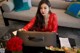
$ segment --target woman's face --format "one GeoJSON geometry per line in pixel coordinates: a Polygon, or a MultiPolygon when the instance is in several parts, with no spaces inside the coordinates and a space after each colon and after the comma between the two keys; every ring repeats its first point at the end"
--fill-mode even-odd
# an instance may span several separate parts
{"type": "Polygon", "coordinates": [[[43,3],[40,8],[40,13],[44,16],[46,16],[49,12],[49,6],[47,4],[43,3]]]}

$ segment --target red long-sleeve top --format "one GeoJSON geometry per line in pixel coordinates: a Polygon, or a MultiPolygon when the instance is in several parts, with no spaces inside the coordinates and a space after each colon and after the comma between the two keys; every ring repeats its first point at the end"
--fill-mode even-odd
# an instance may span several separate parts
{"type": "MultiPolygon", "coordinates": [[[[55,13],[51,13],[49,17],[48,24],[46,28],[45,27],[41,30],[43,31],[56,32],[57,32],[58,28],[58,26],[57,17],[55,13]]],[[[27,31],[32,28],[35,22],[36,18],[35,16],[30,22],[23,27],[23,29],[25,29],[27,31]]]]}

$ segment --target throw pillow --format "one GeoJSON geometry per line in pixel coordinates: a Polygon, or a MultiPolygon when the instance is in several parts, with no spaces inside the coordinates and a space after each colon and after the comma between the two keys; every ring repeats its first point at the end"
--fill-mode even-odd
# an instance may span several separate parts
{"type": "Polygon", "coordinates": [[[23,0],[13,0],[13,1],[15,8],[14,9],[16,10],[22,7],[23,5],[23,0]]]}
{"type": "Polygon", "coordinates": [[[28,2],[29,7],[32,7],[31,0],[23,0],[23,2],[28,2]]]}
{"type": "Polygon", "coordinates": [[[13,0],[14,4],[15,4],[15,8],[14,9],[15,11],[23,11],[23,10],[29,10],[31,8],[31,0],[13,0]],[[16,3],[16,4],[15,4],[16,3]]]}
{"type": "Polygon", "coordinates": [[[13,9],[18,12],[18,11],[29,10],[30,8],[28,4],[28,2],[23,3],[23,6],[22,7],[18,9],[13,9]]]}
{"type": "Polygon", "coordinates": [[[73,2],[75,3],[71,3],[67,9],[66,13],[70,15],[75,17],[80,18],[80,3],[78,2],[73,2]]]}
{"type": "Polygon", "coordinates": [[[79,2],[80,2],[80,0],[76,0],[79,2]]]}

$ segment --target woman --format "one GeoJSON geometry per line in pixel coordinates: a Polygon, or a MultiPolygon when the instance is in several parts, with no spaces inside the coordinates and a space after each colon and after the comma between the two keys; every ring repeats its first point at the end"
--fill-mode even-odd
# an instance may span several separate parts
{"type": "Polygon", "coordinates": [[[55,13],[52,13],[50,9],[51,9],[51,6],[49,1],[47,0],[44,0],[40,1],[36,15],[36,16],[25,26],[20,30],[25,30],[26,31],[31,30],[35,31],[33,30],[38,31],[49,32],[53,32],[57,33],[58,28],[57,17],[55,13]]]}

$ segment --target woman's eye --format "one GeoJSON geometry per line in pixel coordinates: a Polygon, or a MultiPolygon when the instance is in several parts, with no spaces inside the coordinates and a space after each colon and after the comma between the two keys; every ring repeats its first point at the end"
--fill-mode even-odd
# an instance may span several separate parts
{"type": "Polygon", "coordinates": [[[44,9],[47,9],[45,6],[44,9]]]}
{"type": "Polygon", "coordinates": [[[45,7],[43,8],[39,8],[42,9],[48,9],[45,7]]]}

